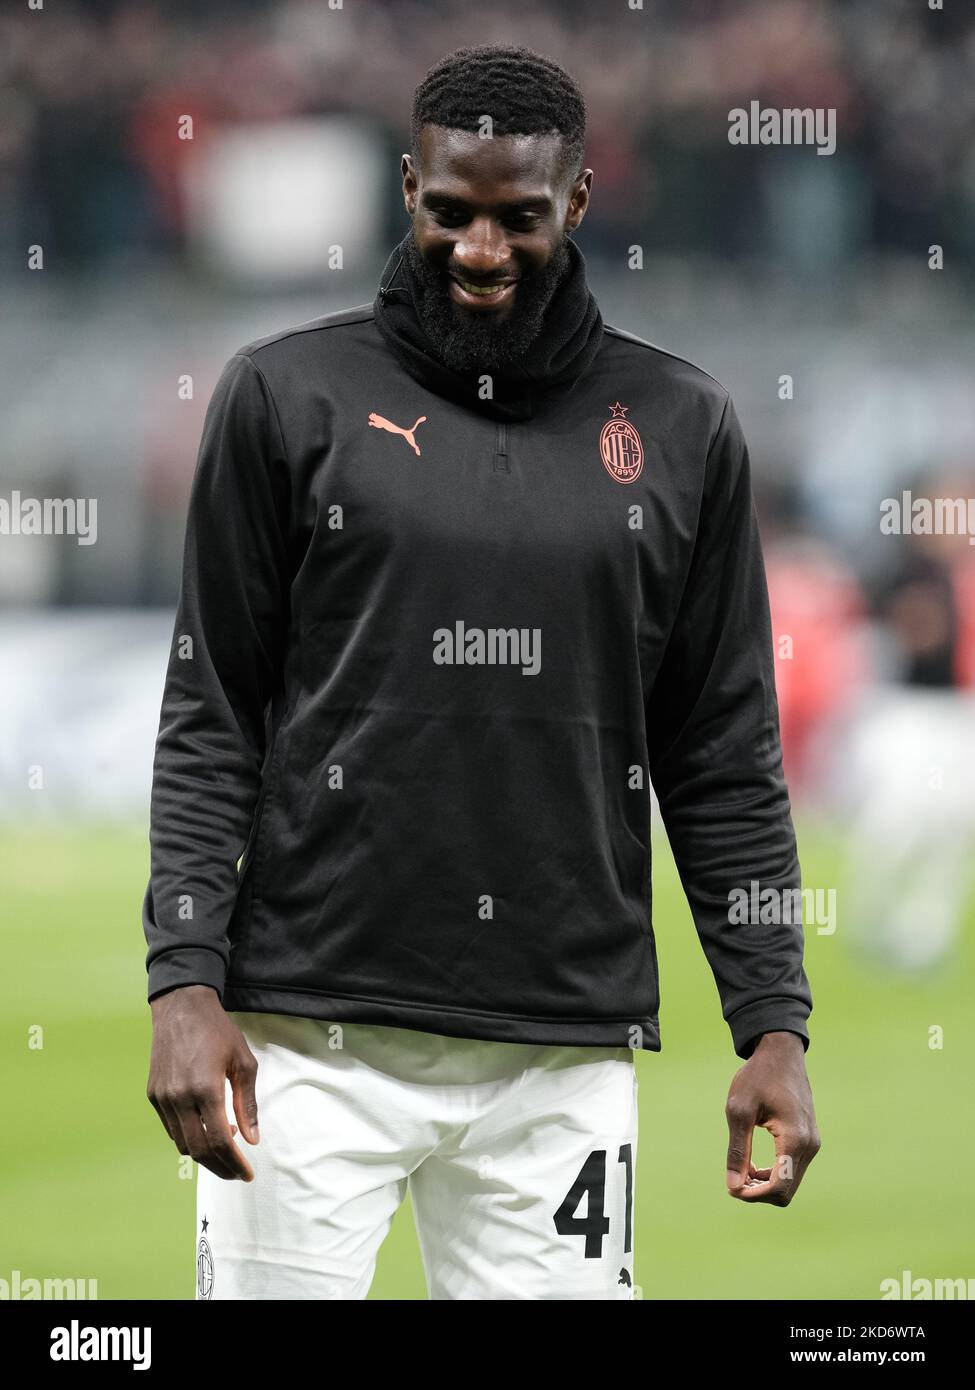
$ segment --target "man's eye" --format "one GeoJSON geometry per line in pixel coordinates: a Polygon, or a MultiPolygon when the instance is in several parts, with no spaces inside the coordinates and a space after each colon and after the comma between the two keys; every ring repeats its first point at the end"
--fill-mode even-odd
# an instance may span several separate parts
{"type": "MultiPolygon", "coordinates": [[[[462,211],[453,211],[445,209],[431,209],[431,215],[438,224],[444,227],[456,227],[464,225],[470,220],[468,214],[462,211]]],[[[536,213],[515,213],[505,218],[505,225],[515,231],[529,231],[535,229],[540,219],[536,213]]]]}

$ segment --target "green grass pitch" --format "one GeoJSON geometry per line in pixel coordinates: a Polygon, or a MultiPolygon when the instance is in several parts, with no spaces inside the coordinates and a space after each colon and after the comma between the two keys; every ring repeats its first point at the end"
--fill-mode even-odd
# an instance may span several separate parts
{"type": "MultiPolygon", "coordinates": [[[[655,846],[655,918],[661,974],[663,1052],[638,1056],[641,1120],[635,1187],[635,1280],[644,1298],[783,1300],[801,1298],[876,1299],[884,1277],[973,1277],[970,1156],[975,1146],[971,988],[975,916],[970,902],[963,937],[952,960],[920,979],[905,979],[857,956],[843,912],[842,831],[798,824],[805,884],[838,887],[838,929],[832,936],[807,927],[807,966],[815,998],[808,1058],[823,1146],[791,1208],[749,1207],[726,1196],[724,1106],[728,1085],[739,1064],[664,841],[655,846]],[[928,1046],[933,1027],[944,1029],[943,1049],[928,1046]]],[[[6,1132],[0,1151],[0,1276],[97,1278],[99,1298],[192,1299],[195,1280],[194,1180],[178,1175],[179,1157],[145,1098],[150,1033],[139,910],[149,865],[145,831],[85,828],[5,829],[0,854],[0,1084],[6,1132]],[[44,1047],[28,1045],[39,1026],[44,1047]]],[[[382,1249],[371,1299],[423,1299],[426,1291],[409,1209],[403,1206],[382,1249]]],[[[767,1161],[773,1152],[770,1135],[758,1132],[755,1157],[767,1161]]]]}

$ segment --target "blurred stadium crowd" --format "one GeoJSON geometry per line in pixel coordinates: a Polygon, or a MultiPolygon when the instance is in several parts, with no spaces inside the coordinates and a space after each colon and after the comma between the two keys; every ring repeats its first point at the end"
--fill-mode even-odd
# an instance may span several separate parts
{"type": "Polygon", "coordinates": [[[357,111],[396,152],[405,145],[411,87],[436,58],[465,42],[516,40],[562,61],[583,80],[591,111],[589,161],[599,172],[599,197],[587,225],[589,248],[615,256],[630,239],[648,248],[802,265],[815,272],[872,249],[914,252],[929,242],[932,223],[955,226],[955,255],[975,263],[975,81],[975,9],[953,2],[936,12],[920,0],[651,0],[640,11],[577,0],[533,0],[530,5],[473,8],[462,0],[391,0],[331,8],[327,0],[220,0],[201,6],[186,0],[78,0],[37,12],[8,6],[0,18],[0,179],[4,209],[0,241],[9,256],[28,241],[42,241],[65,274],[131,252],[183,255],[188,251],[180,146],[172,137],[178,115],[192,111],[199,140],[214,126],[357,111]],[[766,106],[835,107],[842,141],[835,157],[813,170],[802,150],[751,150],[728,162],[726,112],[754,97],[766,106]],[[811,236],[796,238],[797,211],[809,216],[811,236]]]}

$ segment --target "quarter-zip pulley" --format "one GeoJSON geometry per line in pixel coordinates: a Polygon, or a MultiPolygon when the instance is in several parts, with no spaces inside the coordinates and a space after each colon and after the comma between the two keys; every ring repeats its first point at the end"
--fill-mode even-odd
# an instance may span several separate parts
{"type": "Polygon", "coordinates": [[[497,432],[496,453],[494,467],[496,471],[509,472],[509,467],[507,453],[507,431],[505,423],[499,422],[497,426],[497,432]]]}

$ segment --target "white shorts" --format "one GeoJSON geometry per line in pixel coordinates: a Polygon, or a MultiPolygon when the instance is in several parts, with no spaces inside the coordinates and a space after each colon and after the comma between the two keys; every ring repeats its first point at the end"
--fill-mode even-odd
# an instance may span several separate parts
{"type": "MultiPolygon", "coordinates": [[[[256,1089],[261,1137],[257,1147],[236,1138],[256,1174],[253,1183],[223,1180],[200,1166],[197,1191],[197,1299],[365,1299],[372,1281],[379,1248],[409,1188],[430,1298],[478,1300],[632,1299],[633,1295],[633,1208],[637,1134],[637,1085],[633,1052],[627,1048],[521,1044],[452,1038],[395,1027],[333,1023],[282,1014],[232,1012],[258,1062],[256,1089]]],[[[228,1081],[227,1109],[234,1122],[228,1081]]]]}

